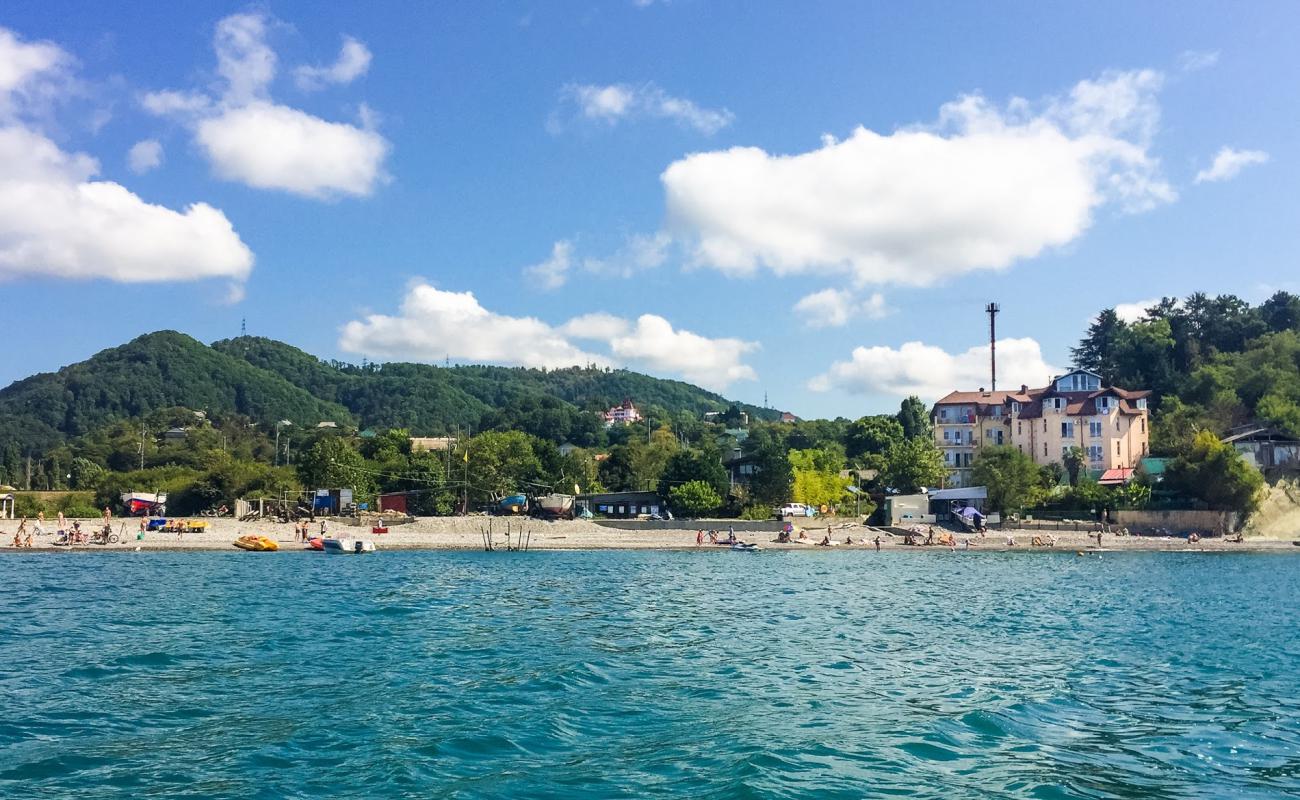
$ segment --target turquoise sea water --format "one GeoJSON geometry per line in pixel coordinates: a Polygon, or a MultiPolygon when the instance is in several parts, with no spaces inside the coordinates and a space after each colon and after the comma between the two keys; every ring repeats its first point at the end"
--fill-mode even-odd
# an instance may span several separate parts
{"type": "Polygon", "coordinates": [[[1262,555],[1112,554],[1082,558],[1069,554],[802,552],[387,553],[349,558],[299,554],[61,554],[0,556],[0,797],[577,797],[1272,798],[1300,792],[1300,636],[1300,558],[1262,555]]]}

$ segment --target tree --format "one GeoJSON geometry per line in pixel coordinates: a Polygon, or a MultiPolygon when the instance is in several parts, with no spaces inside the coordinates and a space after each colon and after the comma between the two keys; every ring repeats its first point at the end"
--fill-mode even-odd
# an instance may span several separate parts
{"type": "Polygon", "coordinates": [[[1284,291],[1277,291],[1257,309],[1263,322],[1271,331],[1276,332],[1287,330],[1300,330],[1300,297],[1284,291]]]}
{"type": "Polygon", "coordinates": [[[353,488],[356,497],[368,497],[374,493],[375,487],[374,478],[360,453],[347,440],[337,436],[329,436],[319,440],[300,457],[297,468],[300,479],[309,489],[322,488],[353,488]]]}
{"type": "Polygon", "coordinates": [[[1033,504],[1040,491],[1040,469],[1028,455],[1011,446],[995,446],[981,449],[973,464],[972,477],[975,484],[987,487],[989,508],[1003,513],[1018,512],[1033,504]]]}
{"type": "Polygon", "coordinates": [[[793,472],[793,499],[798,502],[817,507],[834,505],[844,499],[848,486],[852,483],[851,479],[839,477],[844,463],[844,455],[841,447],[819,449],[791,450],[788,456],[793,472]]]}
{"type": "Polygon", "coordinates": [[[904,438],[931,437],[931,426],[928,408],[916,395],[912,395],[902,401],[897,419],[901,426],[904,438]]]}
{"type": "Polygon", "coordinates": [[[898,419],[889,415],[876,415],[863,417],[849,424],[845,437],[844,448],[847,457],[859,462],[867,455],[883,456],[896,444],[907,438],[904,427],[898,419]]]}
{"type": "Polygon", "coordinates": [[[947,473],[942,453],[929,438],[918,437],[893,444],[886,456],[886,462],[882,477],[884,485],[904,494],[918,492],[922,487],[939,485],[947,473]]]}
{"type": "Polygon", "coordinates": [[[1080,477],[1086,454],[1079,446],[1071,446],[1065,449],[1063,456],[1064,467],[1069,477],[1069,482],[1072,487],[1076,487],[1079,485],[1080,477]]]}
{"type": "Polygon", "coordinates": [[[703,482],[709,485],[718,496],[726,495],[729,485],[729,477],[721,462],[719,452],[709,444],[700,449],[682,449],[674,453],[669,457],[659,478],[658,489],[660,496],[669,497],[674,487],[691,482],[703,482]]]}
{"type": "Polygon", "coordinates": [[[1208,430],[1197,433],[1187,452],[1177,457],[1167,465],[1164,476],[1164,486],[1204,501],[1210,508],[1248,513],[1256,508],[1264,481],[1261,473],[1249,465],[1231,445],[1224,443],[1208,430]]]}
{"type": "Polygon", "coordinates": [[[673,508],[678,510],[679,514],[688,517],[699,517],[710,513],[719,508],[722,502],[721,498],[711,485],[705,481],[695,480],[674,486],[669,493],[668,497],[673,508]]]}
{"type": "Polygon", "coordinates": [[[1071,348],[1071,356],[1078,367],[1089,370],[1101,375],[1105,384],[1114,384],[1118,375],[1116,355],[1121,335],[1127,326],[1112,307],[1101,311],[1091,324],[1078,347],[1071,348]]]}
{"type": "Polygon", "coordinates": [[[760,427],[752,431],[745,444],[746,451],[754,460],[755,473],[750,485],[750,497],[753,504],[760,506],[777,506],[788,501],[792,492],[793,474],[787,451],[778,437],[765,427],[760,427]]]}
{"type": "Polygon", "coordinates": [[[1065,474],[1065,470],[1059,462],[1051,462],[1039,467],[1038,484],[1044,491],[1051,491],[1060,485],[1061,481],[1065,474]]]}
{"type": "Polygon", "coordinates": [[[533,437],[518,431],[499,432],[489,431],[474,437],[468,444],[469,496],[471,503],[483,503],[515,493],[524,493],[538,488],[546,482],[542,463],[535,450],[533,437]]]}

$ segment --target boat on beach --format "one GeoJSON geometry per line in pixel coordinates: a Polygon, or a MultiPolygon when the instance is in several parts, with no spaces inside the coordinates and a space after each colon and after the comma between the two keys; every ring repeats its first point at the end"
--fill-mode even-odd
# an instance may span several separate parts
{"type": "Polygon", "coordinates": [[[374,542],[363,540],[356,540],[348,538],[326,538],[322,540],[322,550],[329,554],[358,554],[375,552],[376,548],[374,542]]]}
{"type": "Polygon", "coordinates": [[[257,552],[277,551],[279,548],[277,542],[269,537],[254,535],[245,535],[238,538],[233,544],[233,546],[242,550],[257,552]]]}

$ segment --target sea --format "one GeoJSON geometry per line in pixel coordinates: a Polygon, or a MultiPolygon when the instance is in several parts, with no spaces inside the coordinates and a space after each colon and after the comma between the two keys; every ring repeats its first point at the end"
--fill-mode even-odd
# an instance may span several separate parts
{"type": "Polygon", "coordinates": [[[0,798],[1278,798],[1300,794],[1300,557],[1273,554],[788,551],[387,552],[358,556],[232,552],[228,553],[69,553],[0,555],[0,798]]]}

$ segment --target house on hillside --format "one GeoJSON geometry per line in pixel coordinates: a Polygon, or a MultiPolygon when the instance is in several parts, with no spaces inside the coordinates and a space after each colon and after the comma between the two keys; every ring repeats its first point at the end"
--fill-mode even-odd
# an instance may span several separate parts
{"type": "Polygon", "coordinates": [[[409,437],[412,452],[444,452],[455,448],[457,441],[454,437],[409,437]]]}
{"type": "Polygon", "coordinates": [[[605,424],[608,426],[615,424],[628,424],[640,421],[643,418],[637,409],[630,399],[625,399],[622,403],[612,407],[604,413],[605,424]]]}
{"type": "Polygon", "coordinates": [[[1132,390],[1103,386],[1099,374],[1078,369],[1053,379],[1046,387],[1032,389],[1025,385],[1013,391],[953,391],[937,402],[932,412],[934,436],[950,471],[948,486],[969,486],[971,465],[980,447],[1009,444],[1030,456],[1036,464],[1063,463],[1066,450],[1078,446],[1084,453],[1086,469],[1094,475],[1103,475],[1107,470],[1134,469],[1149,450],[1149,390],[1132,390]]]}
{"type": "Polygon", "coordinates": [[[1282,470],[1300,469],[1300,439],[1275,428],[1258,423],[1234,427],[1222,441],[1233,446],[1246,461],[1262,472],[1282,470]]]}
{"type": "Polygon", "coordinates": [[[798,422],[799,418],[791,412],[783,411],[780,416],[780,423],[791,424],[798,422]]]}

